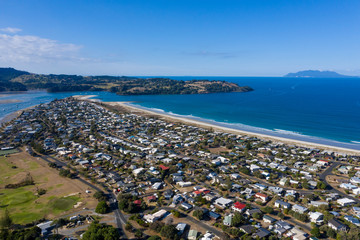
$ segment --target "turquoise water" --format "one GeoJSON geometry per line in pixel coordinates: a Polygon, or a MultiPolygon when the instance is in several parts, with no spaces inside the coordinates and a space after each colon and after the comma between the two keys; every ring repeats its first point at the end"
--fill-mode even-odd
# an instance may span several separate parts
{"type": "Polygon", "coordinates": [[[50,101],[56,98],[61,98],[77,94],[90,95],[98,95],[98,98],[104,101],[135,101],[133,104],[174,114],[184,115],[190,117],[206,119],[206,121],[215,121],[225,125],[240,129],[273,135],[346,147],[360,149],[360,96],[358,92],[360,88],[360,79],[316,79],[236,77],[171,77],[177,79],[213,79],[231,81],[239,84],[251,86],[256,91],[245,93],[228,93],[195,95],[119,96],[111,93],[103,92],[59,93],[34,92],[14,95],[7,98],[23,100],[21,103],[4,104],[0,105],[0,117],[17,110],[44,102],[50,101]],[[345,145],[337,142],[347,143],[345,145]]]}

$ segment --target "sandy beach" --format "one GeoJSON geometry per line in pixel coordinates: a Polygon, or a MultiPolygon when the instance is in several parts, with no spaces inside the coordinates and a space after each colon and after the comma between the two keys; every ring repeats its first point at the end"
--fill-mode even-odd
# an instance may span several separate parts
{"type": "Polygon", "coordinates": [[[6,123],[9,122],[14,119],[21,115],[23,111],[30,109],[35,107],[37,105],[33,106],[23,109],[17,111],[9,114],[7,115],[1,119],[0,120],[0,126],[1,126],[6,123]]]}
{"type": "Polygon", "coordinates": [[[173,121],[180,122],[204,128],[208,129],[212,129],[216,131],[220,131],[239,135],[243,135],[257,137],[261,139],[268,140],[275,142],[306,147],[309,148],[314,148],[326,150],[335,152],[339,154],[347,154],[360,155],[360,151],[346,148],[332,146],[328,145],[309,142],[290,139],[281,137],[277,137],[264,134],[262,134],[246,131],[224,127],[209,123],[196,120],[185,117],[179,117],[171,115],[165,113],[161,113],[141,108],[134,106],[129,102],[102,102],[103,104],[108,105],[114,107],[120,107],[125,109],[132,113],[141,114],[160,117],[168,121],[173,121]]]}
{"type": "Polygon", "coordinates": [[[7,99],[5,100],[0,100],[0,104],[17,103],[22,102],[21,100],[15,99],[7,99]]]}
{"type": "Polygon", "coordinates": [[[97,95],[73,95],[72,97],[79,100],[84,100],[94,101],[96,102],[101,100],[95,99],[91,99],[89,98],[97,97],[97,95]]]}

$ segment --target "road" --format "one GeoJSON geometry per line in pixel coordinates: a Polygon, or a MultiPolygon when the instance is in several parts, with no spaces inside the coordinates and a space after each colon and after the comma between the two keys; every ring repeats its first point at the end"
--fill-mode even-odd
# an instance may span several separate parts
{"type": "MultiPolygon", "coordinates": [[[[213,233],[219,237],[220,239],[224,239],[225,237],[223,236],[225,236],[223,232],[218,230],[213,227],[208,225],[203,222],[197,220],[190,216],[186,214],[184,218],[193,223],[196,225],[198,225],[208,231],[213,233]]],[[[169,211],[174,210],[178,210],[177,208],[167,207],[160,207],[163,209],[169,211]]]]}
{"type": "MultiPolygon", "coordinates": [[[[123,225],[125,225],[127,221],[123,214],[121,212],[118,208],[118,206],[117,202],[114,202],[114,199],[116,199],[116,196],[110,191],[107,193],[112,197],[108,200],[110,201],[110,206],[113,212],[114,212],[116,223],[120,236],[124,239],[126,239],[126,235],[124,233],[123,225]]],[[[58,166],[62,167],[67,166],[67,164],[51,156],[45,155],[40,155],[38,156],[48,163],[52,163],[55,162],[58,166]]],[[[76,179],[83,183],[97,191],[104,191],[95,185],[79,177],[76,179]]]]}
{"type": "Polygon", "coordinates": [[[326,177],[330,175],[334,175],[332,173],[333,169],[344,163],[334,161],[322,174],[321,173],[319,177],[320,181],[321,181],[327,184],[328,188],[328,190],[334,193],[336,193],[345,198],[348,198],[353,200],[356,201],[357,204],[360,203],[360,200],[342,192],[339,190],[334,188],[327,182],[326,177]]]}
{"type": "MultiPolygon", "coordinates": [[[[111,192],[109,192],[110,197],[110,206],[115,215],[116,223],[120,233],[122,237],[126,237],[124,233],[123,227],[127,221],[125,217],[118,208],[118,203],[113,201],[117,197],[111,192]]],[[[319,175],[319,179],[328,185],[329,189],[328,190],[332,192],[337,193],[341,196],[346,197],[352,199],[358,203],[360,203],[360,200],[350,196],[336,189],[332,188],[330,184],[326,180],[326,176],[331,175],[333,170],[341,164],[340,162],[333,162],[323,173],[319,175]]],[[[213,233],[220,237],[220,239],[224,238],[223,232],[218,230],[215,228],[195,219],[190,216],[186,215],[185,218],[189,221],[204,228],[204,229],[213,233]]],[[[41,155],[40,157],[47,162],[55,162],[58,166],[62,167],[67,166],[67,164],[51,156],[46,156],[41,155]]],[[[299,226],[305,230],[309,231],[312,229],[307,224],[299,222],[290,218],[285,220],[286,221],[292,224],[299,226]]],[[[89,182],[81,178],[77,179],[97,191],[101,191],[101,189],[89,182]]],[[[247,175],[243,177],[256,181],[264,184],[269,185],[269,183],[263,180],[247,175]]],[[[304,193],[310,193],[314,191],[296,189],[296,191],[304,193]]],[[[177,208],[165,207],[161,207],[168,211],[173,210],[177,208]]],[[[210,187],[204,183],[202,184],[210,187]]],[[[214,188],[215,192],[217,192],[214,188]]]]}

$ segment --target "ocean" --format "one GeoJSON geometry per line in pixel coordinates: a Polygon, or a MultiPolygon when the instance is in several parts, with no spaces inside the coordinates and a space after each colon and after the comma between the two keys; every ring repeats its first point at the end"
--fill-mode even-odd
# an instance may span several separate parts
{"type": "Polygon", "coordinates": [[[23,102],[4,104],[0,104],[0,118],[12,112],[41,103],[48,102],[56,98],[62,98],[73,95],[98,95],[98,99],[105,101],[133,101],[133,104],[159,111],[217,123],[226,126],[243,130],[300,140],[308,141],[356,149],[360,149],[360,96],[358,92],[360,88],[360,79],[353,78],[335,79],[266,77],[170,77],[179,80],[201,79],[222,80],[237,83],[241,86],[251,86],[255,91],[244,93],[229,93],[186,95],[155,95],[133,96],[119,96],[115,94],[106,92],[49,93],[41,91],[34,91],[22,94],[16,94],[0,98],[0,100],[11,99],[17,99],[23,102]]]}

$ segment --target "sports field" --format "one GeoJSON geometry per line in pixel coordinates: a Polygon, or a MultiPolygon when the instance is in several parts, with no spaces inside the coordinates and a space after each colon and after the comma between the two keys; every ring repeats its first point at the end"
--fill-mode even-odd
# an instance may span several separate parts
{"type": "Polygon", "coordinates": [[[58,170],[48,167],[47,163],[40,159],[31,156],[25,152],[8,155],[8,157],[0,156],[0,215],[8,208],[10,215],[15,223],[24,224],[43,218],[49,219],[76,211],[80,210],[84,207],[91,208],[95,207],[97,201],[92,198],[93,192],[89,194],[85,193],[88,187],[79,181],[59,176],[58,170]],[[5,184],[18,183],[28,175],[26,174],[30,174],[36,184],[13,189],[5,189],[5,184]],[[38,189],[45,189],[46,193],[42,195],[38,195],[38,189]],[[73,208],[80,202],[77,209],[73,208]]]}

